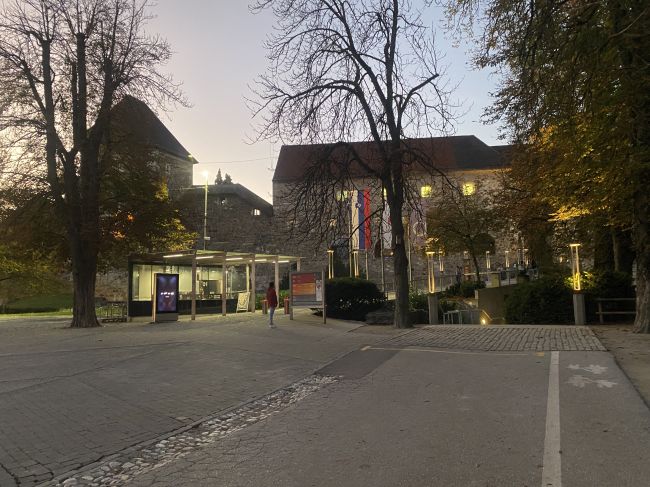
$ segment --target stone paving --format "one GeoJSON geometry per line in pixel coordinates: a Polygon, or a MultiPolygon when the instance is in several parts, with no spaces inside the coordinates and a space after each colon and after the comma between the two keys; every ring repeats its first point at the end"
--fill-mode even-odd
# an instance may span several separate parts
{"type": "Polygon", "coordinates": [[[196,450],[221,440],[225,437],[263,420],[302,400],[323,387],[337,381],[335,377],[314,375],[214,418],[209,418],[186,430],[159,440],[152,444],[130,449],[99,464],[75,473],[65,475],[52,481],[51,485],[59,487],[84,486],[92,487],[124,485],[139,476],[173,462],[178,461],[196,450]]]}
{"type": "Polygon", "coordinates": [[[590,329],[586,327],[564,326],[479,326],[461,325],[459,326],[428,326],[399,336],[385,343],[386,346],[397,347],[425,347],[449,349],[491,351],[605,351],[604,347],[590,329]]]}
{"type": "Polygon", "coordinates": [[[276,316],[278,328],[270,331],[262,314],[243,313],[222,318],[202,318],[194,322],[152,325],[145,323],[114,324],[95,329],[69,330],[61,319],[0,322],[0,487],[33,486],[102,459],[131,447],[142,444],[302,379],[332,360],[354,349],[383,340],[397,332],[388,328],[381,334],[349,333],[360,325],[330,320],[324,325],[306,313],[292,323],[283,315],[276,316]]]}
{"type": "Polygon", "coordinates": [[[240,428],[292,403],[295,390],[299,396],[315,385],[307,382],[296,389],[282,389],[348,352],[366,346],[394,348],[411,347],[496,351],[604,350],[589,328],[577,327],[531,326],[435,326],[403,332],[389,327],[361,328],[355,323],[330,321],[326,326],[307,314],[291,324],[286,316],[277,316],[278,330],[269,330],[262,315],[240,314],[216,321],[208,319],[164,325],[122,324],[89,330],[66,330],[62,320],[0,323],[0,487],[32,486],[60,478],[60,485],[121,485],[126,477],[173,458],[181,462],[185,453],[231,430],[221,428],[220,413],[261,397],[259,401],[231,416],[228,425],[240,428]],[[174,435],[174,442],[156,444],[162,437],[174,435]],[[265,396],[276,389],[285,390],[278,396],[265,396]],[[125,457],[136,448],[141,456],[125,457]],[[83,470],[92,464],[101,470],[83,470]],[[84,475],[70,474],[81,469],[84,475]]]}

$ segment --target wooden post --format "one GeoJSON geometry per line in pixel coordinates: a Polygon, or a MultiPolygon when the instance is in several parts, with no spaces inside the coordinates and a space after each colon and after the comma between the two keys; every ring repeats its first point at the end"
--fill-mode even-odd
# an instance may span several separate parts
{"type": "Polygon", "coordinates": [[[278,296],[278,298],[280,294],[279,273],[279,256],[275,256],[275,262],[274,277],[275,287],[277,291],[278,296]]]}
{"type": "Polygon", "coordinates": [[[601,302],[599,298],[597,301],[598,305],[599,319],[600,324],[604,324],[604,320],[602,310],[602,300],[601,302]]]}

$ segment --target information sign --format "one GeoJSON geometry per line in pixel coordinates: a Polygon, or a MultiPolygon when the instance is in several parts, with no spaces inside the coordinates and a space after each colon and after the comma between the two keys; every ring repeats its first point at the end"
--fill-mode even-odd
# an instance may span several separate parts
{"type": "Polygon", "coordinates": [[[323,310],[323,320],[326,321],[325,304],[325,287],[324,271],[318,272],[292,272],[290,276],[290,295],[291,317],[293,319],[293,308],[312,308],[317,309],[319,308],[323,310]]]}
{"type": "Polygon", "coordinates": [[[240,292],[242,293],[238,293],[238,300],[236,310],[236,312],[243,311],[249,311],[250,296],[250,292],[240,292]]]}

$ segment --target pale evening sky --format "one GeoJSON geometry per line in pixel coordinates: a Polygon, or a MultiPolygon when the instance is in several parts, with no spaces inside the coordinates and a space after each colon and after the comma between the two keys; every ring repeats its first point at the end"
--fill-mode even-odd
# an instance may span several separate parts
{"type": "MultiPolygon", "coordinates": [[[[254,134],[254,121],[244,101],[256,76],[264,72],[266,64],[263,42],[274,26],[274,18],[267,12],[255,15],[249,12],[248,0],[159,0],[151,12],[157,17],[150,21],[149,32],[161,34],[168,40],[174,52],[173,59],[163,68],[183,84],[183,90],[192,107],[169,107],[169,112],[161,114],[161,119],[181,143],[200,163],[195,166],[194,184],[204,184],[202,172],[208,170],[210,183],[214,181],[218,169],[231,175],[234,181],[244,185],[265,199],[271,201],[271,184],[272,172],[280,146],[266,142],[248,143],[248,137],[254,134]]],[[[466,45],[454,50],[440,28],[437,37],[440,51],[447,54],[443,64],[448,65],[447,74],[451,84],[460,84],[452,98],[463,103],[463,111],[468,111],[458,122],[455,133],[459,135],[474,134],[488,144],[499,144],[497,127],[482,125],[479,120],[483,110],[490,102],[489,92],[494,89],[494,80],[485,72],[471,71],[466,45]]],[[[431,11],[431,18],[440,18],[440,11],[431,11]]]]}

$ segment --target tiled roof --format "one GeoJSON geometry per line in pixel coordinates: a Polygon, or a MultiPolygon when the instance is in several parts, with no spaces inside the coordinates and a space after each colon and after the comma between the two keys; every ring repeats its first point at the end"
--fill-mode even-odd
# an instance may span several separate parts
{"type": "MultiPolygon", "coordinates": [[[[424,155],[432,165],[438,169],[449,171],[491,169],[502,167],[509,165],[507,159],[503,157],[504,151],[500,145],[498,150],[489,146],[473,135],[411,139],[406,141],[409,148],[424,155]]],[[[299,179],[307,168],[315,161],[323,158],[323,154],[332,149],[333,144],[316,144],[314,145],[286,145],[281,148],[273,178],[273,182],[287,182],[299,179]]],[[[355,150],[369,165],[373,166],[373,160],[377,160],[377,145],[373,142],[354,142],[350,144],[355,150]]],[[[362,167],[358,166],[351,169],[353,176],[360,177],[368,175],[362,167]]],[[[342,147],[337,147],[330,156],[333,160],[338,153],[342,158],[346,150],[342,147]]]]}
{"type": "Polygon", "coordinates": [[[194,163],[198,163],[167,128],[150,108],[143,101],[131,96],[127,95],[114,106],[112,112],[112,132],[123,132],[125,136],[173,156],[194,163]]]}

